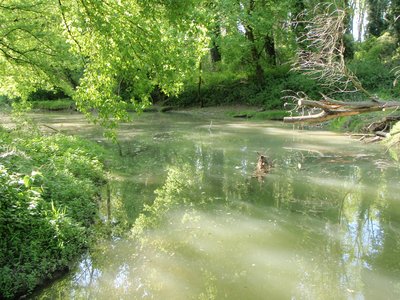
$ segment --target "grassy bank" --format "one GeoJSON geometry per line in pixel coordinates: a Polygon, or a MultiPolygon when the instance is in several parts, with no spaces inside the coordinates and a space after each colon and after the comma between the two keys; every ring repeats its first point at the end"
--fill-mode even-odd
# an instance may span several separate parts
{"type": "Polygon", "coordinates": [[[21,295],[27,294],[58,271],[67,269],[71,262],[88,245],[91,234],[91,226],[96,219],[98,201],[101,187],[105,182],[103,166],[100,161],[103,151],[99,146],[77,138],[62,135],[44,136],[37,132],[9,131],[0,127],[0,284],[0,299],[11,299],[21,295]]]}

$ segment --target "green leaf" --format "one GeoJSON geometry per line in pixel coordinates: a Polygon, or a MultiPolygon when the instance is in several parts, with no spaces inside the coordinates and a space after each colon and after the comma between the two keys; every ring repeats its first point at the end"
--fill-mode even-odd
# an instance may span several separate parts
{"type": "Polygon", "coordinates": [[[30,176],[26,175],[23,177],[23,182],[25,187],[28,188],[30,188],[32,181],[30,176]]]}

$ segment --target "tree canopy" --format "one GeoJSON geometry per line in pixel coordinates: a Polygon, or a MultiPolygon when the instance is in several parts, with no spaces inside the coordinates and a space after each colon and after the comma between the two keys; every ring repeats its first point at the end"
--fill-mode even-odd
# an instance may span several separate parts
{"type": "MultiPolygon", "coordinates": [[[[312,42],[301,38],[312,32],[305,24],[324,11],[316,9],[320,6],[317,0],[242,0],[195,1],[93,0],[29,0],[1,0],[0,5],[0,72],[1,80],[0,93],[9,97],[25,99],[36,90],[60,90],[65,94],[73,97],[79,110],[108,127],[128,118],[127,108],[144,109],[151,101],[151,95],[156,91],[167,96],[180,94],[188,82],[197,82],[200,87],[204,70],[234,77],[241,74],[254,83],[257,90],[271,89],[271,78],[278,75],[296,60],[303,49],[311,53],[316,50],[312,42]]],[[[354,56],[354,51],[372,53],[372,48],[367,49],[368,41],[373,47],[378,44],[375,40],[388,36],[395,41],[384,57],[378,52],[372,55],[392,69],[398,56],[399,32],[399,1],[334,0],[327,3],[346,12],[339,29],[343,36],[343,47],[345,63],[354,56]],[[357,35],[359,41],[367,40],[356,45],[352,37],[357,35]]]]}

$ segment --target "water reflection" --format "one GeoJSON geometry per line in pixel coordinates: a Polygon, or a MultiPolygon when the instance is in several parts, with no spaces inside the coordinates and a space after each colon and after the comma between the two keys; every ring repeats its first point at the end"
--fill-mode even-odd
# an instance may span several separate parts
{"type": "Polygon", "coordinates": [[[399,170],[389,164],[379,148],[366,148],[344,137],[318,132],[299,132],[268,124],[226,123],[205,121],[197,120],[188,126],[188,118],[163,119],[161,126],[150,120],[143,122],[135,140],[127,139],[121,143],[124,155],[114,170],[111,192],[112,217],[119,223],[113,229],[112,239],[100,243],[81,260],[71,274],[45,290],[37,297],[41,299],[68,298],[101,299],[388,299],[398,299],[400,295],[400,199],[398,186],[399,170]],[[275,160],[275,166],[262,183],[252,177],[257,159],[256,151],[265,152],[275,160]],[[129,230],[129,237],[117,238],[129,230]]]}

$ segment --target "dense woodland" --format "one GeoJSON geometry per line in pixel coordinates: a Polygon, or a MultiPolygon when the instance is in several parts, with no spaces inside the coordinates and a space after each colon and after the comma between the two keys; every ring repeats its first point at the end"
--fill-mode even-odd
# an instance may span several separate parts
{"type": "MultiPolygon", "coordinates": [[[[398,81],[400,74],[400,0],[334,0],[327,3],[311,0],[216,0],[163,1],[159,0],[0,0],[0,108],[10,104],[16,109],[43,100],[57,101],[63,98],[73,99],[77,109],[107,128],[114,128],[119,122],[129,120],[131,109],[142,110],[154,104],[174,106],[207,106],[245,104],[268,110],[289,110],[296,114],[300,105],[315,107],[323,111],[354,102],[350,110],[360,112],[396,108],[400,92],[398,81]]],[[[72,258],[88,245],[96,212],[95,202],[105,181],[101,148],[78,139],[57,135],[46,137],[37,130],[23,131],[26,121],[21,121],[14,132],[0,128],[0,267],[0,298],[11,298],[31,291],[58,270],[65,269],[72,258]],[[26,230],[32,232],[27,239],[26,230]]],[[[399,132],[397,124],[392,130],[399,132]]]]}

